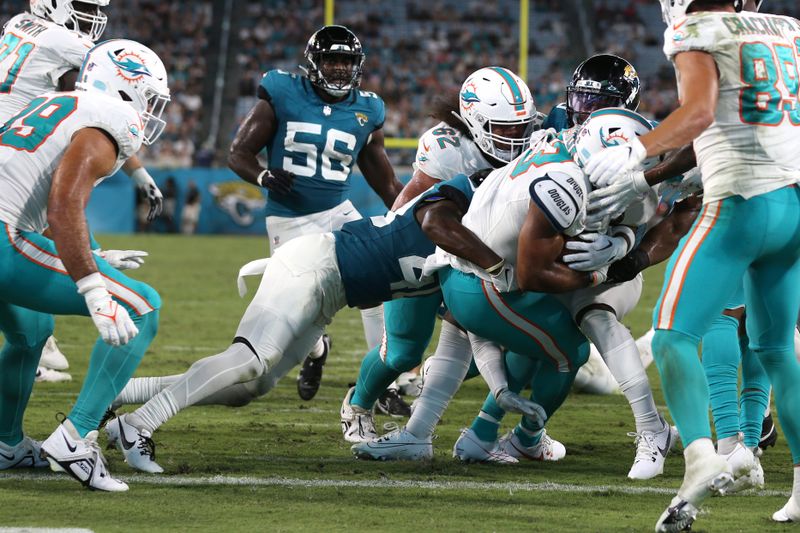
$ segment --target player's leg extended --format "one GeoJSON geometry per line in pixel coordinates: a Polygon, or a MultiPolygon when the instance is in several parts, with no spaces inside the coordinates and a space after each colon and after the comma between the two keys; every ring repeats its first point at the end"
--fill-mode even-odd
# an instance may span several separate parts
{"type": "Polygon", "coordinates": [[[749,348],[749,340],[746,334],[740,331],[740,348],[742,355],[742,377],[740,399],[740,427],[744,435],[744,442],[747,447],[753,449],[761,443],[765,412],[768,412],[771,388],[770,380],[758,356],[749,348]]]}
{"type": "Polygon", "coordinates": [[[380,395],[401,373],[412,369],[420,364],[433,333],[437,310],[441,302],[441,292],[435,294],[412,298],[406,298],[387,302],[384,306],[385,333],[381,343],[371,349],[362,362],[355,389],[350,403],[365,409],[371,409],[380,395]]]}
{"type": "Polygon", "coordinates": [[[24,439],[22,425],[24,412],[32,390],[39,355],[54,326],[53,316],[8,304],[0,303],[0,328],[5,338],[5,343],[0,353],[0,442],[14,447],[24,439]]]}

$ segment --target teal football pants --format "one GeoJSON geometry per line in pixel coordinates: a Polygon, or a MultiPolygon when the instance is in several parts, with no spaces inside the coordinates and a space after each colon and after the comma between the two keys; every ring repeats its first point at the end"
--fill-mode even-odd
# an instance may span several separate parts
{"type": "Polygon", "coordinates": [[[654,311],[654,327],[653,352],[661,377],[666,400],[685,446],[699,438],[708,438],[711,434],[707,411],[709,403],[708,385],[697,352],[699,342],[744,279],[745,299],[748,316],[746,323],[751,349],[759,358],[774,388],[779,415],[796,464],[800,459],[800,366],[794,357],[793,342],[794,326],[800,306],[800,205],[800,188],[786,187],[746,200],[737,196],[707,204],[687,235],[682,240],[669,262],[661,295],[654,311]]]}
{"type": "Polygon", "coordinates": [[[440,291],[430,295],[399,299],[384,303],[384,338],[380,345],[375,347],[363,358],[351,403],[366,409],[371,409],[375,402],[391,383],[403,372],[409,371],[420,364],[434,331],[437,311],[443,299],[440,291]]]}
{"type": "MultiPolygon", "coordinates": [[[[54,325],[53,315],[89,315],[84,299],[67,273],[52,241],[39,234],[15,230],[0,221],[0,329],[7,340],[0,354],[0,440],[12,446],[22,440],[22,418],[30,396],[42,348],[54,325]]],[[[97,266],[114,298],[124,306],[139,329],[137,337],[126,346],[113,347],[98,339],[92,352],[86,377],[76,403],[68,416],[82,436],[96,428],[106,409],[132,375],[157,331],[158,313],[161,303],[159,295],[147,285],[129,278],[112,267],[101,258],[95,257],[97,266]]]]}

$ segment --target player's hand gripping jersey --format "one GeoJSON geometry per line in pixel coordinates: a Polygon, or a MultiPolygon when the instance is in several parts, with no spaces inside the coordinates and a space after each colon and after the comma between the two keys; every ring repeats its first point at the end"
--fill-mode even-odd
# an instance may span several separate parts
{"type": "Polygon", "coordinates": [[[0,47],[0,125],[13,116],[29,102],[39,95],[56,90],[59,79],[67,71],[80,68],[86,54],[93,44],[88,38],[55,23],[28,13],[22,13],[9,20],[4,27],[0,47]]]}
{"type": "MultiPolygon", "coordinates": [[[[516,265],[519,234],[526,218],[531,200],[535,202],[557,231],[573,236],[581,232],[586,213],[585,199],[588,190],[584,174],[572,158],[564,142],[559,138],[545,138],[527,150],[515,160],[490,174],[478,189],[462,222],[487,245],[511,265],[516,265]]],[[[472,273],[490,282],[490,277],[483,269],[437,248],[436,265],[449,264],[463,272],[472,273]]]]}
{"type": "Polygon", "coordinates": [[[800,53],[800,22],[789,17],[750,12],[732,13],[704,13],[700,12],[677,20],[666,30],[664,52],[671,59],[681,52],[702,51],[713,55],[719,71],[719,99],[713,124],[693,142],[703,176],[704,204],[738,194],[747,199],[800,181],[798,157],[800,153],[800,120],[798,57],[800,53]]]}
{"type": "Polygon", "coordinates": [[[371,92],[354,89],[344,101],[328,104],[319,97],[306,77],[272,69],[264,75],[259,90],[273,108],[276,117],[277,129],[268,150],[270,168],[281,168],[297,175],[289,194],[270,192],[266,216],[295,217],[328,210],[348,199],[352,167],[359,153],[369,140],[372,133],[383,126],[385,115],[383,99],[371,92]]]}
{"type": "Polygon", "coordinates": [[[414,170],[418,170],[435,179],[442,181],[446,181],[458,174],[472,175],[476,171],[494,166],[485,157],[483,153],[469,136],[443,122],[440,123],[426,131],[419,139],[415,162],[413,166],[414,170]]]}
{"type": "Polygon", "coordinates": [[[111,136],[118,148],[117,162],[110,175],[117,171],[128,158],[137,152],[142,143],[142,122],[137,112],[125,102],[96,92],[75,91],[64,93],[48,93],[34,99],[21,111],[0,127],[0,220],[18,229],[41,233],[47,226],[47,206],[52,175],[76,132],[85,128],[97,128],[111,136]]]}

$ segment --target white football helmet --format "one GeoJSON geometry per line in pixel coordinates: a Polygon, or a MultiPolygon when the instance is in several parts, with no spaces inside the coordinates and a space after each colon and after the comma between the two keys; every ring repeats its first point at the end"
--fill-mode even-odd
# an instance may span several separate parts
{"type": "Polygon", "coordinates": [[[466,125],[479,149],[490,157],[502,163],[509,163],[528,147],[531,134],[536,122],[540,120],[530,90],[523,80],[509,70],[501,67],[485,67],[471,74],[462,85],[459,96],[459,118],[466,125]]]}
{"type": "MultiPolygon", "coordinates": [[[[603,149],[608,147],[626,143],[635,137],[643,135],[654,129],[653,125],[642,115],[624,108],[607,108],[593,112],[579,129],[574,139],[574,146],[566,145],[574,151],[573,158],[583,168],[591,156],[603,149]]],[[[646,159],[643,165],[647,170],[659,162],[659,157],[646,159]]]]}
{"type": "MultiPolygon", "coordinates": [[[[662,8],[662,18],[667,24],[671,24],[675,20],[685,16],[688,9],[695,0],[660,0],[662,8]]],[[[731,3],[735,8],[737,12],[741,12],[748,0],[731,0],[731,3]]],[[[759,10],[763,0],[755,0],[755,11],[759,10]]]]}
{"type": "Polygon", "coordinates": [[[107,22],[107,17],[99,8],[109,6],[110,0],[30,0],[30,10],[32,14],[49,20],[66,28],[86,36],[93,41],[97,40],[105,30],[107,22]]]}
{"type": "Polygon", "coordinates": [[[129,103],[141,115],[143,128],[142,138],[145,145],[151,145],[164,130],[166,123],[161,117],[167,104],[170,100],[170,93],[167,81],[167,73],[161,60],[151,49],[135,41],[120,39],[102,42],[89,50],[79,73],[75,89],[101,92],[129,103]]]}

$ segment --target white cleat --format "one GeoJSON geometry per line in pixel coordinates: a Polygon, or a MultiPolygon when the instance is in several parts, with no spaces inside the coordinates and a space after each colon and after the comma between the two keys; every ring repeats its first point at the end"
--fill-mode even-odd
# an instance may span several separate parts
{"type": "Polygon", "coordinates": [[[591,394],[604,395],[621,394],[619,386],[605,363],[596,347],[591,343],[589,358],[585,364],[580,367],[576,375],[573,386],[576,391],[591,394]]]}
{"type": "Polygon", "coordinates": [[[400,393],[405,396],[418,397],[421,393],[423,382],[422,375],[412,372],[402,372],[396,381],[400,393]]]}
{"type": "Polygon", "coordinates": [[[61,371],[68,369],[69,365],[67,358],[65,356],[60,350],[54,337],[49,336],[44,346],[40,357],[39,366],[54,370],[61,371]]]}
{"type": "Polygon", "coordinates": [[[385,460],[405,460],[416,461],[431,460],[433,457],[432,438],[423,439],[417,438],[404,427],[391,432],[374,440],[354,444],[351,449],[355,456],[360,459],[385,460]]]}
{"type": "Polygon", "coordinates": [[[346,442],[355,443],[361,443],[380,438],[375,429],[375,425],[372,410],[368,410],[358,406],[351,405],[351,399],[356,387],[351,387],[348,391],[343,401],[340,411],[340,416],[343,435],[346,442]]]}
{"type": "Polygon", "coordinates": [[[772,515],[772,520],[778,522],[784,523],[793,522],[800,522],[800,508],[794,496],[792,496],[783,507],[772,515]]]}
{"type": "Polygon", "coordinates": [[[487,442],[480,440],[472,428],[464,428],[459,438],[456,442],[453,449],[453,457],[467,463],[485,463],[514,464],[519,462],[517,458],[510,455],[501,449],[497,442],[487,442]]]}
{"type": "Polygon", "coordinates": [[[628,479],[641,480],[651,479],[662,474],[666,456],[675,445],[678,439],[677,429],[669,425],[662,419],[665,428],[658,432],[646,431],[639,433],[627,433],[631,437],[635,437],[636,455],[632,466],[628,474],[628,479]]]}
{"type": "Polygon", "coordinates": [[[733,477],[729,465],[725,459],[715,454],[711,454],[702,461],[696,461],[697,468],[690,468],[688,464],[685,477],[676,497],[673,498],[670,504],[660,517],[655,528],[656,533],[689,531],[696,517],[701,503],[710,496],[717,494],[723,496],[733,483],[733,477]]]}
{"type": "Polygon", "coordinates": [[[43,366],[39,366],[36,371],[35,382],[68,382],[72,380],[72,376],[68,373],[48,368],[43,366]]]}
{"type": "Polygon", "coordinates": [[[10,446],[0,441],[0,470],[18,468],[45,467],[49,466],[48,461],[40,457],[41,443],[26,436],[15,446],[10,446]]]}
{"type": "Polygon", "coordinates": [[[65,419],[48,438],[41,444],[42,457],[47,459],[53,471],[64,471],[76,479],[84,486],[91,489],[113,492],[120,492],[129,490],[127,484],[112,477],[110,473],[97,441],[98,432],[95,430],[88,433],[85,438],[80,438],[70,419],[65,419]]]}
{"type": "Polygon", "coordinates": [[[124,414],[108,422],[105,427],[109,443],[114,445],[122,452],[126,462],[134,469],[149,473],[163,473],[163,468],[155,462],[155,445],[148,430],[138,428],[129,423],[128,419],[129,415],[124,414]]]}
{"type": "Polygon", "coordinates": [[[553,439],[543,430],[539,443],[531,447],[527,447],[522,444],[514,431],[510,432],[500,439],[498,448],[513,458],[540,461],[557,461],[565,457],[566,453],[565,445],[553,439]]]}
{"type": "Polygon", "coordinates": [[[763,488],[764,482],[764,473],[759,461],[752,451],[743,444],[740,436],[740,441],[735,444],[734,450],[727,454],[721,455],[729,464],[733,473],[734,479],[734,485],[727,491],[730,493],[740,492],[752,488],[763,488]]]}

